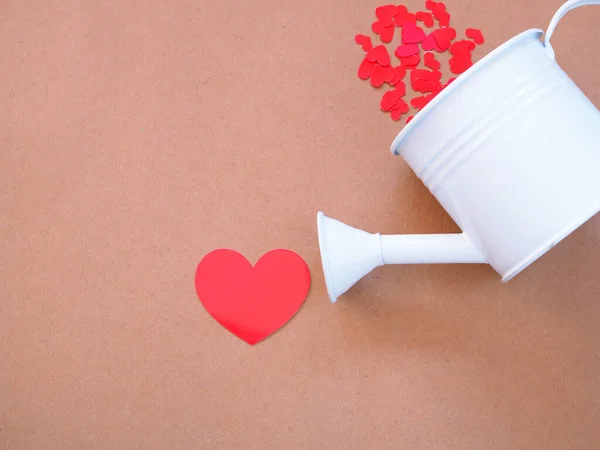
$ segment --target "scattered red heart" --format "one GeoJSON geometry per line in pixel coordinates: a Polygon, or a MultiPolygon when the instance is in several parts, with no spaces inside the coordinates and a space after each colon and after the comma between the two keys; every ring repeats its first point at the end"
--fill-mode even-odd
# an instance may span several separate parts
{"type": "Polygon", "coordinates": [[[420,11],[416,13],[416,17],[417,21],[421,21],[426,27],[430,28],[434,26],[435,22],[432,14],[427,12],[420,11]]]}
{"type": "Polygon", "coordinates": [[[409,105],[401,99],[399,100],[400,104],[391,111],[391,118],[395,121],[399,120],[402,116],[402,115],[407,113],[409,110],[409,105]]]}
{"type": "Polygon", "coordinates": [[[382,45],[378,45],[367,52],[366,59],[377,63],[383,66],[387,66],[391,63],[390,57],[388,51],[386,47],[382,45]]]}
{"type": "Polygon", "coordinates": [[[384,94],[381,100],[380,106],[383,111],[390,111],[394,107],[396,103],[400,98],[400,92],[395,89],[390,91],[389,91],[384,94]]]}
{"type": "Polygon", "coordinates": [[[362,34],[357,34],[355,37],[355,42],[360,45],[361,45],[363,50],[367,52],[373,48],[372,42],[370,37],[367,36],[362,34]]]}
{"type": "Polygon", "coordinates": [[[401,98],[400,98],[395,102],[397,103],[393,106],[392,110],[396,110],[401,112],[403,114],[408,112],[409,110],[409,105],[401,98]]]}
{"type": "Polygon", "coordinates": [[[358,72],[358,77],[363,80],[368,80],[371,76],[372,71],[374,66],[376,63],[371,61],[366,58],[365,58],[359,67],[358,72]]]}
{"type": "Polygon", "coordinates": [[[402,66],[408,69],[416,67],[419,64],[420,60],[420,55],[414,55],[407,57],[399,58],[400,61],[402,66]]]}
{"type": "MultiPolygon", "coordinates": [[[[396,47],[394,54],[400,62],[398,66],[393,65],[386,45],[373,46],[370,36],[359,34],[355,35],[355,41],[367,53],[358,69],[358,77],[363,80],[370,80],[372,86],[379,88],[387,83],[392,89],[384,93],[381,100],[381,110],[390,113],[392,119],[396,121],[409,111],[411,106],[418,110],[422,109],[456,79],[453,77],[442,83],[441,63],[436,58],[433,52],[442,53],[449,50],[452,56],[448,61],[450,70],[455,75],[461,75],[473,65],[472,54],[476,46],[484,43],[484,38],[480,29],[468,28],[465,32],[466,39],[455,41],[457,34],[456,29],[450,26],[450,15],[444,3],[431,0],[426,0],[425,5],[426,11],[410,12],[406,6],[388,4],[376,8],[375,15],[377,19],[372,25],[372,30],[384,44],[394,41],[395,27],[402,28],[401,44],[396,47]],[[406,86],[403,80],[410,70],[410,85],[413,91],[423,94],[415,97],[408,103],[402,98],[406,95],[406,86]],[[437,20],[437,27],[428,34],[417,25],[417,21],[427,28],[434,28],[437,20]],[[424,66],[432,70],[418,69],[421,60],[421,48],[425,51],[423,56],[424,66]]],[[[414,116],[406,118],[406,123],[410,122],[414,116]]]]}
{"type": "Polygon", "coordinates": [[[424,56],[424,64],[428,67],[434,70],[439,70],[441,66],[440,62],[435,59],[435,55],[431,52],[427,52],[424,56]]]}
{"type": "Polygon", "coordinates": [[[375,64],[372,70],[371,77],[371,85],[374,87],[381,87],[386,82],[390,83],[394,80],[395,76],[395,72],[391,66],[384,66],[377,64],[375,64]]]}
{"type": "Polygon", "coordinates": [[[375,13],[378,19],[380,24],[385,27],[393,25],[393,20],[397,13],[397,7],[394,5],[385,5],[376,8],[375,13]]]}
{"type": "Polygon", "coordinates": [[[422,45],[423,50],[428,51],[436,50],[438,53],[442,53],[443,51],[438,45],[436,40],[435,39],[434,34],[432,31],[426,38],[422,43],[421,45],[422,45]]]}
{"type": "Polygon", "coordinates": [[[468,38],[473,40],[477,45],[482,45],[484,42],[483,34],[482,34],[481,30],[470,28],[466,30],[465,34],[468,38]]]}
{"type": "Polygon", "coordinates": [[[448,12],[444,11],[443,11],[438,14],[436,18],[437,18],[441,27],[449,27],[450,21],[450,16],[448,12]]]}
{"type": "Polygon", "coordinates": [[[416,18],[415,14],[409,13],[406,7],[402,5],[397,5],[397,12],[394,18],[394,24],[399,27],[403,27],[407,23],[411,23],[416,24],[416,18]]]}
{"type": "Polygon", "coordinates": [[[453,74],[461,74],[470,68],[473,64],[470,53],[460,52],[454,57],[449,60],[450,69],[453,74]]]}
{"type": "Polygon", "coordinates": [[[439,48],[443,51],[447,50],[450,48],[452,41],[456,36],[456,30],[452,28],[441,28],[434,31],[433,34],[436,42],[439,48]]]}
{"type": "Polygon", "coordinates": [[[417,44],[422,42],[425,40],[426,36],[425,32],[415,24],[411,22],[407,22],[402,28],[402,40],[404,44],[417,44]]]}
{"type": "Polygon", "coordinates": [[[454,42],[450,47],[450,52],[453,56],[457,54],[455,53],[462,52],[469,52],[475,49],[475,45],[472,41],[466,40],[459,40],[461,41],[454,42]]]}
{"type": "Polygon", "coordinates": [[[392,85],[397,86],[401,83],[403,85],[404,85],[403,81],[402,81],[406,75],[406,68],[400,65],[400,66],[395,67],[393,68],[394,72],[394,78],[391,83],[392,85]]]}
{"type": "Polygon", "coordinates": [[[379,22],[374,22],[372,25],[372,30],[374,33],[379,35],[382,42],[387,43],[391,42],[393,40],[394,32],[395,27],[393,25],[389,26],[384,26],[379,22]]]}
{"type": "Polygon", "coordinates": [[[416,44],[403,44],[398,47],[394,53],[398,58],[403,58],[415,55],[418,55],[420,52],[420,47],[416,44]]]}

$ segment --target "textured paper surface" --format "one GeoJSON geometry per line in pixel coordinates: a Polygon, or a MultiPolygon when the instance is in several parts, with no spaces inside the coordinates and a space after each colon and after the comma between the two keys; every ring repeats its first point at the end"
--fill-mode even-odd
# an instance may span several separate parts
{"type": "MultiPolygon", "coordinates": [[[[319,259],[315,216],[317,211],[376,233],[452,232],[458,229],[400,158],[393,158],[388,149],[400,126],[378,111],[381,94],[355,76],[363,51],[352,41],[357,32],[368,32],[378,2],[316,1],[116,0],[0,1],[0,243],[0,448],[8,449],[593,449],[600,441],[600,218],[594,218],[516,279],[503,286],[492,268],[473,266],[387,267],[375,271],[333,306],[327,300],[319,259]],[[235,248],[253,261],[272,248],[290,248],[305,258],[313,274],[312,290],[300,312],[279,332],[253,349],[220,327],[203,309],[194,291],[194,272],[202,256],[217,247],[235,248]]],[[[546,26],[562,0],[484,1],[446,1],[456,28],[480,27],[488,40],[477,58],[524,29],[546,26]]],[[[596,105],[600,105],[599,7],[590,6],[568,13],[552,39],[561,64],[596,105]]],[[[421,8],[421,2],[408,1],[410,9],[421,8]]]]}

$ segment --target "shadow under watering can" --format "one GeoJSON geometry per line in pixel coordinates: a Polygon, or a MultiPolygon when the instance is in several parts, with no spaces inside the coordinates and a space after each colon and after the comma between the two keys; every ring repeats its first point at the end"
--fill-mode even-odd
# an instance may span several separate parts
{"type": "Polygon", "coordinates": [[[325,279],[330,300],[334,302],[364,276],[377,267],[386,264],[487,263],[501,275],[503,283],[512,279],[576,229],[600,211],[600,112],[556,62],[550,39],[558,23],[569,10],[586,5],[600,5],[600,0],[568,0],[554,15],[546,32],[540,29],[528,30],[507,41],[483,58],[437,96],[398,134],[391,147],[392,153],[402,157],[462,230],[460,234],[404,235],[384,235],[368,233],[327,217],[320,211],[317,216],[318,236],[325,279]]]}

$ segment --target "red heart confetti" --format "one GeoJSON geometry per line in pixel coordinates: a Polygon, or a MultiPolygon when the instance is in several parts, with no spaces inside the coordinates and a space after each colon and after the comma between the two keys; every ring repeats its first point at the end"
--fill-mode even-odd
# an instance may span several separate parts
{"type": "Polygon", "coordinates": [[[398,59],[400,60],[402,65],[406,68],[412,68],[416,67],[419,63],[421,58],[420,59],[420,55],[414,55],[412,56],[400,58],[398,59]]]}
{"type": "Polygon", "coordinates": [[[401,65],[393,68],[394,72],[394,78],[391,82],[392,85],[397,86],[398,86],[401,82],[403,86],[404,84],[402,81],[406,75],[406,68],[401,65]]]}
{"type": "Polygon", "coordinates": [[[442,53],[444,50],[441,49],[438,45],[436,40],[435,39],[434,34],[432,31],[421,44],[423,50],[428,51],[436,50],[438,53],[442,53]]]}
{"type": "Polygon", "coordinates": [[[417,21],[421,21],[426,27],[430,28],[434,26],[435,22],[432,14],[427,12],[420,11],[416,13],[416,17],[417,21]]]}
{"type": "Polygon", "coordinates": [[[372,70],[371,77],[371,85],[374,87],[381,87],[386,82],[391,82],[395,76],[395,72],[391,66],[382,66],[376,63],[372,70]]]}
{"type": "Polygon", "coordinates": [[[450,23],[450,15],[448,12],[444,11],[439,13],[437,18],[440,26],[443,27],[449,27],[450,23]]]}
{"type": "Polygon", "coordinates": [[[433,2],[432,9],[433,16],[438,20],[440,27],[449,27],[450,20],[450,16],[446,9],[445,3],[440,2],[433,2]]]}
{"type": "Polygon", "coordinates": [[[397,102],[400,98],[400,92],[396,89],[389,91],[385,92],[381,100],[380,104],[380,108],[384,111],[390,111],[395,106],[397,102]]]}
{"type": "Polygon", "coordinates": [[[430,70],[420,69],[415,69],[413,70],[412,70],[410,75],[411,81],[421,78],[429,80],[437,80],[441,79],[441,72],[437,70],[429,71],[430,70]]]}
{"type": "Polygon", "coordinates": [[[416,24],[416,17],[414,14],[410,13],[409,14],[403,15],[397,15],[394,19],[394,24],[399,27],[403,27],[405,24],[410,23],[416,24]]]}
{"type": "Polygon", "coordinates": [[[370,79],[373,68],[376,64],[376,63],[371,61],[366,58],[365,58],[359,67],[358,72],[358,77],[363,80],[365,80],[370,79]]]}
{"type": "Polygon", "coordinates": [[[441,72],[437,71],[430,71],[419,69],[414,69],[411,73],[411,86],[415,91],[423,93],[427,93],[437,91],[443,89],[440,81],[441,77],[441,72]]]}
{"type": "Polygon", "coordinates": [[[452,28],[442,28],[434,31],[433,34],[436,41],[438,45],[438,47],[444,51],[449,49],[451,45],[452,41],[456,36],[456,30],[452,28]]]}
{"type": "Polygon", "coordinates": [[[387,43],[392,42],[394,34],[395,29],[394,25],[391,25],[391,26],[383,28],[381,33],[380,34],[381,41],[387,43]]]}
{"type": "Polygon", "coordinates": [[[470,56],[465,56],[457,57],[460,55],[465,55],[465,53],[460,53],[454,57],[449,60],[450,68],[451,72],[455,74],[461,74],[470,68],[473,64],[471,60],[470,56]]]}
{"type": "Polygon", "coordinates": [[[461,40],[455,42],[451,45],[449,50],[450,52],[453,56],[457,54],[459,52],[469,52],[475,49],[475,45],[472,41],[468,40],[461,40]]]}
{"type": "Polygon", "coordinates": [[[379,19],[379,23],[384,27],[392,26],[394,17],[397,13],[397,7],[394,5],[385,5],[376,8],[375,13],[376,17],[379,19]]]}
{"type": "Polygon", "coordinates": [[[433,33],[430,33],[426,38],[421,44],[422,48],[426,51],[431,51],[437,46],[437,42],[435,40],[433,33]]]}
{"type": "Polygon", "coordinates": [[[382,26],[380,22],[374,22],[372,25],[372,30],[374,33],[379,35],[382,42],[388,43],[392,41],[395,29],[394,25],[388,26],[382,26]]]}
{"type": "Polygon", "coordinates": [[[373,48],[372,41],[370,37],[362,34],[357,34],[355,37],[355,42],[360,45],[361,45],[363,50],[367,52],[373,48]]]}
{"type": "Polygon", "coordinates": [[[397,5],[397,13],[394,19],[394,24],[399,27],[403,27],[407,23],[411,23],[416,24],[416,18],[415,14],[409,13],[406,7],[402,5],[397,5]]]}
{"type": "Polygon", "coordinates": [[[433,11],[435,8],[437,4],[437,2],[431,0],[427,0],[425,4],[426,9],[433,11]]]}
{"type": "Polygon", "coordinates": [[[435,59],[435,55],[434,54],[430,52],[426,52],[424,56],[424,64],[428,67],[434,70],[438,70],[441,66],[440,62],[435,59]]]}
{"type": "Polygon", "coordinates": [[[453,58],[450,59],[459,60],[470,60],[471,58],[471,52],[467,50],[459,50],[461,51],[455,51],[453,54],[453,58]]]}
{"type": "MultiPolygon", "coordinates": [[[[414,14],[410,12],[406,6],[388,4],[376,8],[375,13],[377,21],[372,24],[372,30],[385,43],[389,43],[393,40],[395,27],[401,27],[402,43],[393,51],[401,64],[395,67],[391,66],[390,55],[386,46],[380,44],[374,47],[370,37],[360,34],[355,35],[355,42],[363,47],[367,53],[358,70],[359,79],[369,80],[372,86],[379,88],[387,84],[393,88],[382,95],[380,109],[390,114],[392,119],[397,121],[412,108],[420,110],[424,107],[455,80],[453,76],[444,83],[442,79],[441,64],[433,52],[442,53],[449,50],[452,56],[448,61],[450,72],[458,76],[468,70],[473,64],[472,51],[484,42],[483,33],[476,28],[467,28],[465,32],[467,39],[455,40],[457,36],[456,30],[450,26],[450,15],[443,2],[428,0],[424,2],[427,11],[419,11],[414,14]],[[404,80],[410,70],[410,86],[413,92],[424,94],[415,96],[412,100],[403,100],[406,93],[406,85],[404,80]],[[428,35],[417,25],[417,21],[427,28],[434,28],[428,35]],[[421,49],[424,49],[423,62],[425,68],[420,69],[421,57],[421,49]]],[[[414,116],[409,116],[405,123],[410,122],[414,116]]]]}
{"type": "Polygon", "coordinates": [[[405,96],[406,92],[406,86],[404,82],[402,80],[395,85],[395,89],[398,93],[399,97],[401,97],[405,96]]]}
{"type": "Polygon", "coordinates": [[[440,81],[436,80],[417,79],[412,85],[415,91],[423,93],[429,93],[443,89],[440,81]]]}
{"type": "Polygon", "coordinates": [[[468,28],[465,32],[465,34],[468,38],[473,40],[477,45],[482,45],[484,42],[484,38],[482,33],[481,30],[470,28],[468,28]]]}
{"type": "Polygon", "coordinates": [[[411,116],[407,118],[406,123],[407,124],[411,122],[414,117],[415,116],[411,116]]]}
{"type": "Polygon", "coordinates": [[[386,47],[382,45],[378,45],[367,52],[366,57],[369,60],[377,63],[382,66],[387,66],[391,63],[390,57],[388,51],[386,47]]]}
{"type": "Polygon", "coordinates": [[[404,24],[402,28],[402,42],[405,44],[416,44],[424,41],[426,37],[425,32],[415,24],[410,22],[404,24]]]}
{"type": "Polygon", "coordinates": [[[439,15],[445,12],[447,12],[445,4],[442,2],[432,2],[432,6],[431,10],[435,18],[439,19],[439,15]]]}
{"type": "Polygon", "coordinates": [[[310,273],[308,267],[301,257],[291,251],[283,249],[273,250],[262,256],[254,266],[240,253],[227,249],[217,249],[205,256],[198,265],[195,276],[195,288],[200,301],[209,314],[226,329],[252,346],[261,341],[278,330],[292,318],[304,303],[310,288],[310,273]]]}
{"type": "MultiPolygon", "coordinates": [[[[402,109],[393,109],[391,114],[392,118],[392,120],[400,120],[403,114],[407,114],[403,112],[402,109]]],[[[408,106],[407,104],[406,106],[408,106]]]]}
{"type": "Polygon", "coordinates": [[[396,111],[400,111],[403,114],[408,113],[410,109],[410,107],[401,97],[403,96],[400,96],[400,97],[392,108],[392,110],[396,111]]]}
{"type": "Polygon", "coordinates": [[[411,105],[415,108],[418,109],[422,109],[441,91],[435,91],[431,93],[431,94],[423,96],[413,98],[411,101],[411,105]]]}
{"type": "Polygon", "coordinates": [[[403,58],[415,55],[417,55],[420,53],[420,49],[418,44],[404,44],[400,46],[399,46],[394,53],[398,58],[403,58]]]}
{"type": "Polygon", "coordinates": [[[412,99],[411,102],[410,102],[413,107],[417,109],[422,109],[426,104],[426,97],[424,96],[420,96],[412,99]]]}

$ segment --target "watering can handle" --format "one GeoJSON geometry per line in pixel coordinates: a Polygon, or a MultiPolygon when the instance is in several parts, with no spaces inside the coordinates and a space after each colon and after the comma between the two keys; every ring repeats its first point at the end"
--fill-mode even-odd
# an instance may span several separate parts
{"type": "Polygon", "coordinates": [[[551,38],[559,21],[563,18],[566,13],[573,9],[577,8],[581,6],[592,5],[600,5],[600,0],[569,0],[561,6],[552,18],[544,37],[544,44],[554,59],[554,51],[550,43],[551,38]]]}

